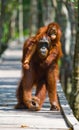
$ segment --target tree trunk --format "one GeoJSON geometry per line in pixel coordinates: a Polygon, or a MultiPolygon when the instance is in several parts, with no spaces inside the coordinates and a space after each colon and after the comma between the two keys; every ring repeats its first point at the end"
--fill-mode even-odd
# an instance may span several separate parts
{"type": "Polygon", "coordinates": [[[48,25],[49,23],[54,21],[54,17],[55,11],[53,7],[52,9],[51,0],[46,0],[48,1],[44,0],[41,0],[42,6],[42,12],[43,16],[42,20],[43,18],[43,23],[44,25],[48,25]]]}
{"type": "Polygon", "coordinates": [[[37,4],[37,0],[31,0],[30,11],[30,26],[29,24],[30,28],[30,36],[36,33],[37,29],[38,17],[38,13],[37,4]]]}
{"type": "Polygon", "coordinates": [[[17,9],[13,10],[13,13],[11,17],[11,25],[10,29],[11,35],[10,33],[11,37],[12,38],[14,39],[15,38],[16,26],[16,20],[17,14],[17,10],[15,10],[17,9]]]}
{"type": "Polygon", "coordinates": [[[71,92],[72,96],[71,101],[71,106],[73,110],[74,114],[79,121],[79,0],[78,1],[78,23],[77,28],[76,39],[75,50],[74,59],[73,68],[74,66],[73,71],[73,79],[72,90],[72,94],[71,92]]]}
{"type": "Polygon", "coordinates": [[[22,0],[19,0],[19,40],[22,41],[23,41],[23,5],[22,0]]]}
{"type": "Polygon", "coordinates": [[[4,44],[2,40],[2,36],[3,36],[3,30],[5,29],[3,27],[5,21],[5,9],[6,9],[6,4],[7,2],[5,0],[1,0],[0,3],[1,4],[1,10],[0,10],[1,12],[0,12],[0,55],[5,47],[5,45],[3,45],[4,44]],[[4,46],[2,47],[2,46],[4,46]],[[4,48],[3,47],[4,47],[4,48]]]}

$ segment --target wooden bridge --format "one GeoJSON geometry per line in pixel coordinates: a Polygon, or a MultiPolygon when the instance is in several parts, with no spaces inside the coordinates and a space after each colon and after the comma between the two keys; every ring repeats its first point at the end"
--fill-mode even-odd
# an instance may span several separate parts
{"type": "Polygon", "coordinates": [[[74,116],[71,109],[70,108],[64,94],[60,83],[57,83],[57,88],[58,96],[61,107],[61,111],[55,112],[57,111],[50,111],[50,105],[47,97],[45,102],[41,110],[37,112],[35,112],[24,110],[15,110],[14,107],[15,106],[17,102],[16,95],[16,91],[21,75],[21,62],[22,50],[22,46],[21,44],[17,44],[15,41],[11,43],[8,48],[3,54],[0,60],[0,130],[25,130],[23,129],[30,130],[79,130],[79,123],[74,116]]]}

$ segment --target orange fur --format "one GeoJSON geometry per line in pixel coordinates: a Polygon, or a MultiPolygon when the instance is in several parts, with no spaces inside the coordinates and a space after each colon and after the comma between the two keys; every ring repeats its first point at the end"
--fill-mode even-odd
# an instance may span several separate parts
{"type": "Polygon", "coordinates": [[[58,61],[62,55],[61,43],[60,41],[61,35],[61,31],[59,25],[56,23],[52,23],[45,27],[42,27],[37,33],[35,37],[32,37],[25,42],[23,49],[23,56],[22,61],[23,65],[22,69],[23,75],[19,86],[18,89],[17,93],[18,103],[16,107],[17,108],[24,106],[28,108],[28,109],[35,110],[40,110],[45,99],[47,91],[48,93],[49,99],[51,106],[51,110],[59,110],[60,108],[58,103],[56,87],[56,83],[59,78],[59,74],[58,61]],[[50,44],[51,44],[50,47],[49,53],[46,59],[45,59],[41,62],[38,57],[36,51],[38,43],[38,41],[44,36],[48,38],[49,37],[51,41],[50,44]],[[52,37],[53,36],[49,35],[50,33],[51,28],[55,27],[56,31],[56,38],[54,39],[52,39],[52,37]],[[36,92],[35,97],[32,97],[32,89],[34,84],[36,84],[36,92]],[[27,63],[30,66],[28,67],[27,68],[27,63]],[[29,59],[28,61],[27,58],[29,59]],[[34,46],[34,50],[33,48],[34,46]],[[30,56],[28,56],[29,54],[30,56]],[[27,57],[31,57],[29,58],[27,57]]]}

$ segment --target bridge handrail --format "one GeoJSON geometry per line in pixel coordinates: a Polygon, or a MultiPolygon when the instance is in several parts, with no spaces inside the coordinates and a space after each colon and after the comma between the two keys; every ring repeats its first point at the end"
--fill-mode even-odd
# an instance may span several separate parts
{"type": "Polygon", "coordinates": [[[64,93],[60,82],[57,82],[57,88],[58,96],[61,108],[62,112],[64,117],[67,122],[68,125],[74,130],[79,130],[79,123],[77,119],[75,117],[72,110],[69,105],[64,93]]]}

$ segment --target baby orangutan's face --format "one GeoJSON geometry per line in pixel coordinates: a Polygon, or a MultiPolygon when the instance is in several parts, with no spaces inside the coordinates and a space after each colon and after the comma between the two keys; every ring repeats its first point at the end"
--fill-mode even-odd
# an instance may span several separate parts
{"type": "Polygon", "coordinates": [[[56,27],[51,27],[53,28],[49,28],[47,32],[48,34],[48,36],[50,36],[52,40],[55,40],[57,35],[57,31],[56,27]]]}

